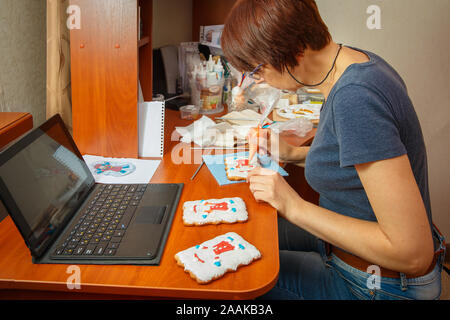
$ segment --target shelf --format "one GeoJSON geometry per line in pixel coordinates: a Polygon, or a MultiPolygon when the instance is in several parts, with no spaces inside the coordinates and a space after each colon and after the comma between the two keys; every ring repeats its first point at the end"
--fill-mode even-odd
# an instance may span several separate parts
{"type": "Polygon", "coordinates": [[[211,47],[219,49],[221,49],[221,46],[217,44],[215,44],[211,42],[202,41],[201,43],[200,41],[200,44],[211,47]]]}
{"type": "Polygon", "coordinates": [[[146,45],[150,42],[150,38],[149,36],[145,36],[141,38],[138,42],[138,46],[139,48],[144,46],[146,45]]]}

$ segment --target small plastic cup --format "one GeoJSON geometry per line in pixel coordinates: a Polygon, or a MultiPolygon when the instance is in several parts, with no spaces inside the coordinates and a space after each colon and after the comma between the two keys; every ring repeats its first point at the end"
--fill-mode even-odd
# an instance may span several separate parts
{"type": "Polygon", "coordinates": [[[182,119],[189,120],[195,120],[197,119],[199,115],[200,107],[193,105],[185,105],[187,106],[180,107],[180,115],[182,119]]]}

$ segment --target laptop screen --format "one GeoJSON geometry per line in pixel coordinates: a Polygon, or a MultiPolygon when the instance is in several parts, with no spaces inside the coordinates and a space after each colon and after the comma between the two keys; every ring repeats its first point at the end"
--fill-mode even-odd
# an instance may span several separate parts
{"type": "Polygon", "coordinates": [[[48,246],[52,241],[53,237],[57,235],[80,206],[94,183],[93,177],[61,120],[59,116],[48,121],[0,154],[0,184],[1,198],[22,234],[33,255],[39,256],[48,246]]]}

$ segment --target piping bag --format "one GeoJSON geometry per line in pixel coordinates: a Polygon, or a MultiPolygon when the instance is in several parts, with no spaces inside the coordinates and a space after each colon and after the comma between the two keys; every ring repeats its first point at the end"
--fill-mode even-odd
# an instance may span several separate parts
{"type": "Polygon", "coordinates": [[[259,160],[258,159],[257,155],[255,158],[255,156],[259,151],[259,143],[260,131],[263,127],[264,123],[269,115],[272,111],[279,101],[281,97],[281,92],[278,91],[272,104],[264,110],[257,128],[254,128],[250,131],[249,136],[249,162],[251,163],[255,163],[259,160]],[[256,145],[252,144],[252,138],[253,138],[256,133],[256,145]]]}

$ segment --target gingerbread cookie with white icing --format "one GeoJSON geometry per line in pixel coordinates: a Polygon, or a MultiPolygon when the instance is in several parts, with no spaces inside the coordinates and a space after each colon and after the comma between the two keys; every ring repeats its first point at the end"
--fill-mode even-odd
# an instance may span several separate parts
{"type": "Polygon", "coordinates": [[[230,223],[243,222],[248,220],[248,214],[245,203],[242,199],[238,197],[233,198],[214,199],[206,200],[188,201],[183,204],[183,221],[185,225],[202,225],[209,224],[230,223]]]}
{"type": "Polygon", "coordinates": [[[248,176],[248,172],[256,168],[257,165],[249,161],[248,157],[242,156],[235,156],[231,156],[225,157],[225,161],[224,159],[226,173],[228,180],[233,181],[238,181],[245,180],[248,176]]]}
{"type": "Polygon", "coordinates": [[[189,273],[191,277],[201,284],[206,284],[221,277],[230,271],[236,271],[240,266],[247,265],[260,258],[261,254],[258,249],[234,232],[230,232],[180,252],[175,255],[175,259],[180,266],[184,267],[185,272],[189,273]]]}

